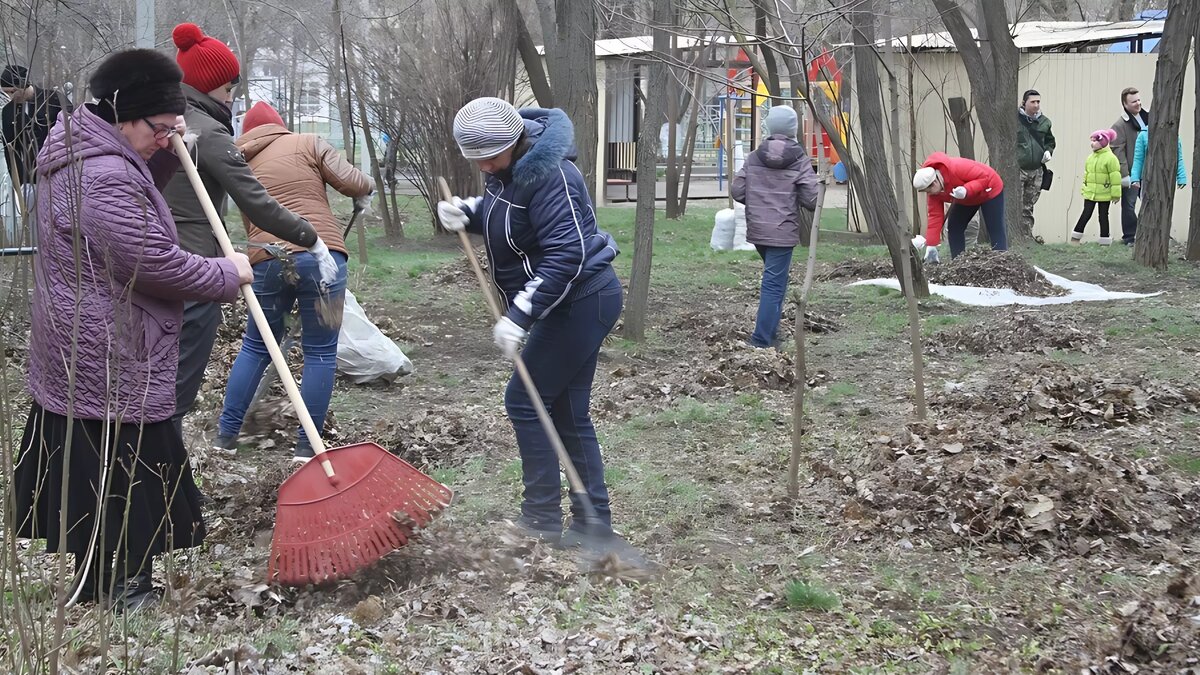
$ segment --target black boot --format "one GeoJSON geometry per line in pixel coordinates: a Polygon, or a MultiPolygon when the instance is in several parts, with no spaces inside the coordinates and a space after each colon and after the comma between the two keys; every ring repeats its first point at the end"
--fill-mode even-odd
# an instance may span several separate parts
{"type": "Polygon", "coordinates": [[[119,565],[116,571],[117,577],[110,600],[110,607],[116,611],[133,611],[158,604],[162,597],[162,590],[153,584],[152,571],[153,566],[151,560],[147,560],[145,564],[140,571],[124,573],[123,566],[119,565]]]}
{"type": "Polygon", "coordinates": [[[83,569],[88,553],[75,553],[75,574],[79,581],[77,603],[91,603],[100,601],[107,591],[111,576],[113,553],[107,553],[93,552],[88,569],[83,569]]]}

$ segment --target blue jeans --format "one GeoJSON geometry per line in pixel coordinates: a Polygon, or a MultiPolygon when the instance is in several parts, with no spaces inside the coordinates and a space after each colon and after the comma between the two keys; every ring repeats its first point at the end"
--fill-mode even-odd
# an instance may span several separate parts
{"type": "Polygon", "coordinates": [[[1002,189],[996,196],[981,205],[952,204],[946,215],[947,232],[952,259],[966,250],[966,230],[971,218],[980,211],[994,251],[1007,251],[1007,241],[1004,217],[1004,192],[1002,189]]]}
{"type": "Polygon", "coordinates": [[[1136,206],[1140,193],[1139,188],[1129,187],[1122,187],[1121,208],[1122,241],[1127,244],[1132,244],[1135,239],[1138,220],[1136,206]]]}
{"type": "MultiPolygon", "coordinates": [[[[541,398],[603,524],[611,527],[609,500],[600,448],[590,416],[590,395],[601,344],[617,321],[623,306],[621,285],[614,273],[607,271],[612,280],[596,292],[560,306],[533,326],[522,354],[541,398]]],[[[532,400],[520,379],[515,374],[508,383],[505,395],[506,410],[515,432],[521,458],[524,489],[522,517],[532,528],[551,532],[560,531],[562,526],[559,462],[550,441],[538,420],[532,400]]],[[[586,522],[584,506],[571,494],[573,524],[586,522]]]]}
{"type": "MultiPolygon", "coordinates": [[[[328,308],[324,313],[318,309],[320,273],[315,259],[307,252],[293,254],[298,281],[293,285],[284,281],[284,263],[275,258],[254,265],[254,290],[277,342],[284,334],[284,320],[298,303],[302,333],[301,339],[304,362],[300,389],[304,403],[317,429],[322,429],[333,389],[336,371],[336,356],[347,277],[346,255],[333,250],[339,269],[338,279],[328,288],[328,296],[321,302],[328,308]]],[[[223,410],[220,417],[219,430],[222,436],[237,436],[265,369],[270,363],[270,356],[253,319],[249,317],[241,349],[233,365],[226,388],[223,410]]],[[[306,445],[307,439],[301,428],[298,442],[306,445]]]]}
{"type": "Polygon", "coordinates": [[[755,246],[764,264],[760,294],[760,300],[757,313],[755,328],[750,340],[751,345],[757,347],[772,347],[776,342],[789,276],[794,247],[755,246]]]}

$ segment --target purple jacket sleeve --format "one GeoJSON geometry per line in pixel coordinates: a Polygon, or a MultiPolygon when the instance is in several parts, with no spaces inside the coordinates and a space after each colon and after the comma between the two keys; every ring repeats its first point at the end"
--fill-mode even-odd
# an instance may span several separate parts
{"type": "Polygon", "coordinates": [[[119,174],[111,174],[97,178],[84,202],[81,223],[81,231],[92,252],[103,256],[107,270],[118,284],[131,284],[139,292],[158,298],[187,300],[232,301],[238,295],[239,279],[234,263],[226,258],[207,258],[188,253],[169,237],[153,203],[136,184],[119,174]]]}
{"type": "Polygon", "coordinates": [[[731,195],[734,200],[739,203],[745,204],[746,200],[746,174],[745,165],[743,168],[738,170],[735,175],[731,187],[731,195]]]}
{"type": "Polygon", "coordinates": [[[819,191],[818,186],[818,178],[811,161],[807,155],[802,155],[801,159],[795,163],[795,169],[799,172],[795,181],[799,204],[806,210],[815,211],[819,191]]]}

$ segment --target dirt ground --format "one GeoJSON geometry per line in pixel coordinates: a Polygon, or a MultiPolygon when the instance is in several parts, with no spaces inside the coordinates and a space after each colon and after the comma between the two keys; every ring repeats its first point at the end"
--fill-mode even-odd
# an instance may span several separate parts
{"type": "MultiPolygon", "coordinates": [[[[571,555],[522,539],[509,528],[520,499],[520,465],[501,399],[509,368],[496,356],[479,294],[464,263],[451,258],[397,276],[410,291],[399,300],[377,276],[351,281],[364,307],[412,358],[417,371],[389,386],[338,384],[329,430],[334,443],[374,440],[455,489],[455,502],[415,541],[357,578],[321,588],[283,589],[263,584],[276,487],[289,472],[290,423],[286,407],[271,402],[237,454],[203,449],[220,401],[219,383],[207,388],[189,427],[205,492],[213,499],[205,548],[177,554],[176,587],[166,608],[138,619],[124,647],[100,654],[85,640],[73,652],[80,673],[120,662],[135,672],[234,673],[558,673],[1025,672],[1174,673],[1200,669],[1200,495],[1199,272],[1185,268],[1164,279],[1107,277],[1110,260],[1073,253],[1068,277],[1105,282],[1118,291],[1167,286],[1168,293],[1152,300],[1039,308],[972,309],[934,298],[922,302],[928,419],[915,419],[904,300],[892,290],[844,285],[862,275],[842,259],[823,259],[810,307],[800,499],[785,498],[795,376],[793,344],[779,351],[748,348],[761,265],[751,256],[721,266],[730,275],[713,282],[672,277],[655,286],[649,340],[638,345],[613,337],[603,351],[592,404],[606,459],[616,527],[659,568],[651,579],[612,566],[593,570],[571,555]],[[178,655],[160,646],[163,635],[179,636],[178,655]]],[[[233,359],[237,326],[225,331],[219,364],[233,359]]],[[[795,313],[789,307],[784,329],[790,337],[795,313]]]]}

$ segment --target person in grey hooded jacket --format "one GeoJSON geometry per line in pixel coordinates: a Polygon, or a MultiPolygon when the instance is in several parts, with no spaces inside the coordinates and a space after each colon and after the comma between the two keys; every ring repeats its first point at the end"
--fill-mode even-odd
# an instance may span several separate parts
{"type": "Polygon", "coordinates": [[[778,331],[794,247],[801,242],[801,208],[811,211],[815,210],[818,193],[818,179],[808,155],[796,139],[798,127],[797,114],[790,106],[778,105],[772,107],[766,118],[769,135],[756,151],[748,156],[742,169],[737,172],[732,184],[733,198],[746,206],[747,241],[755,246],[764,263],[759,304],[755,328],[750,340],[752,346],[764,348],[777,345],[778,331]]]}
{"type": "MultiPolygon", "coordinates": [[[[187,101],[185,116],[188,129],[198,135],[191,153],[206,192],[223,219],[231,198],[243,216],[260,228],[293,245],[307,250],[317,262],[324,285],[333,285],[339,277],[339,266],[311,223],[280,205],[258,181],[235,142],[231,107],[233,86],[240,78],[240,64],[231,50],[222,42],[205,34],[196,24],[183,23],[176,26],[171,35],[177,48],[176,61],[183,72],[182,90],[187,101]]],[[[219,305],[209,302],[186,303],[181,334],[174,423],[181,433],[183,418],[191,409],[202,386],[222,315],[219,305]]],[[[206,214],[182,166],[163,191],[178,230],[181,248],[189,252],[208,257],[219,256],[218,246],[206,214]]]]}

